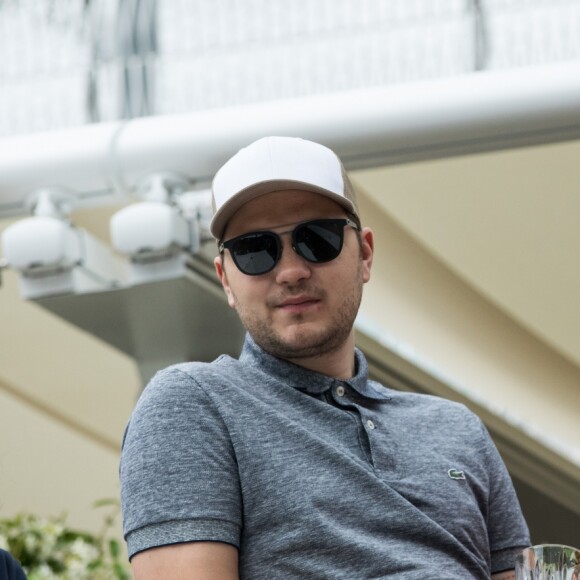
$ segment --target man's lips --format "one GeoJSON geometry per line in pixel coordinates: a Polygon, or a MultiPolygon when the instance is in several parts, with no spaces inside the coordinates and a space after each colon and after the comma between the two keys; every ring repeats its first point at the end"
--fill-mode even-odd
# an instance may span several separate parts
{"type": "Polygon", "coordinates": [[[298,311],[307,309],[319,303],[320,299],[315,297],[309,296],[294,296],[286,299],[280,302],[276,305],[279,309],[290,311],[298,311]]]}

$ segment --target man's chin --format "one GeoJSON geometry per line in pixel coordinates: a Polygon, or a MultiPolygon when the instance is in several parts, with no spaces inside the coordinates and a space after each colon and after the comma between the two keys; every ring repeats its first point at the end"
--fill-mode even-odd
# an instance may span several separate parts
{"type": "Polygon", "coordinates": [[[336,334],[332,333],[316,331],[313,329],[300,328],[297,332],[295,328],[293,333],[285,333],[285,335],[276,337],[276,340],[269,340],[270,345],[266,349],[277,357],[292,360],[296,360],[321,356],[339,347],[336,334]]]}

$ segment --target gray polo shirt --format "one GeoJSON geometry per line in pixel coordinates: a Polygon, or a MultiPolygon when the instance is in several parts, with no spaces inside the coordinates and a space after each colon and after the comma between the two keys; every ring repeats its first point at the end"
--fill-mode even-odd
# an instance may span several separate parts
{"type": "Polygon", "coordinates": [[[398,392],[369,380],[365,357],[357,350],[357,375],[345,382],[314,373],[266,354],[248,336],[239,360],[224,355],[212,363],[186,363],[160,371],[143,392],[127,428],[123,444],[120,473],[125,536],[130,556],[152,547],[190,541],[221,541],[239,547],[241,579],[290,579],[467,578],[488,579],[491,573],[513,568],[516,554],[531,542],[508,474],[481,421],[462,405],[431,396],[398,392]]]}

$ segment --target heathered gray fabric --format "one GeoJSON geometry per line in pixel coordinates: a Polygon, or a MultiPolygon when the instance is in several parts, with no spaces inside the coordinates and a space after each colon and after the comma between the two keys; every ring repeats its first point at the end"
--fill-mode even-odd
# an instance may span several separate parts
{"type": "Polygon", "coordinates": [[[188,363],[171,367],[157,374],[142,394],[125,434],[120,471],[125,535],[130,556],[154,546],[200,540],[222,541],[240,547],[240,579],[375,579],[384,578],[489,579],[490,573],[513,568],[516,553],[531,543],[506,469],[480,420],[463,406],[435,397],[393,391],[369,380],[365,357],[357,351],[358,375],[346,382],[316,374],[266,354],[248,337],[239,361],[223,355],[211,364],[188,363]]]}

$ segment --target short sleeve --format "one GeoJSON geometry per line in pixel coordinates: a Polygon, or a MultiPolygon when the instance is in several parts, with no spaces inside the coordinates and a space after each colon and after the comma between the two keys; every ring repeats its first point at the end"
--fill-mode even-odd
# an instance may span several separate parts
{"type": "Polygon", "coordinates": [[[485,457],[489,478],[488,519],[487,524],[491,558],[491,574],[507,570],[514,569],[516,555],[522,550],[530,545],[529,531],[521,510],[519,502],[511,478],[501,457],[483,424],[481,424],[483,435],[485,457]]]}
{"type": "Polygon", "coordinates": [[[124,531],[130,558],[138,552],[157,546],[194,541],[220,541],[238,546],[242,522],[240,485],[236,460],[226,424],[201,385],[201,381],[175,367],[170,367],[156,375],[145,389],[136,406],[125,432],[121,454],[120,473],[124,531]]]}

